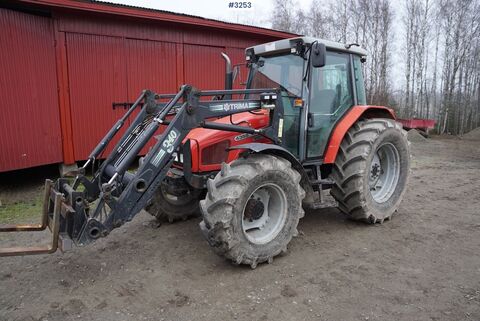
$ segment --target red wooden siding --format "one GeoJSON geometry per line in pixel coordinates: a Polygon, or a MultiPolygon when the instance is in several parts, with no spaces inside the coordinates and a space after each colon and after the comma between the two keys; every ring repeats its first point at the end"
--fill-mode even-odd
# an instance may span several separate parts
{"type": "Polygon", "coordinates": [[[58,17],[60,31],[65,32],[70,32],[97,35],[104,35],[122,37],[127,36],[131,38],[171,42],[182,42],[182,37],[183,31],[179,29],[176,25],[169,23],[154,23],[146,21],[119,19],[100,18],[95,16],[71,14],[66,14],[62,13],[58,17]]]}
{"type": "Polygon", "coordinates": [[[55,52],[52,22],[49,18],[12,11],[0,8],[0,171],[5,171],[58,162],[62,162],[62,150],[58,106],[57,83],[55,64],[55,52]]]}
{"type": "MultiPolygon", "coordinates": [[[[142,40],[127,39],[127,50],[126,55],[128,56],[126,70],[126,74],[128,86],[128,101],[132,102],[136,100],[143,89],[149,89],[159,93],[172,93],[178,91],[177,79],[176,52],[176,45],[172,43],[142,40]]],[[[141,150],[140,154],[146,154],[150,148],[157,142],[154,138],[141,150]]]]}
{"type": "Polygon", "coordinates": [[[67,34],[68,71],[70,88],[70,102],[72,113],[74,152],[76,160],[86,159],[91,151],[99,141],[125,111],[123,108],[112,109],[112,102],[127,102],[127,94],[126,60],[123,38],[77,34],[67,34]]]}
{"type": "Polygon", "coordinates": [[[224,88],[225,62],[221,55],[221,52],[225,52],[225,47],[214,47],[194,45],[184,45],[184,68],[185,82],[197,88],[205,90],[222,89],[224,88]]]}
{"type": "Polygon", "coordinates": [[[172,93],[178,91],[176,60],[176,47],[174,43],[141,40],[127,39],[127,54],[128,56],[126,70],[127,70],[128,96],[129,101],[134,101],[143,89],[150,89],[160,93],[172,93]]]}

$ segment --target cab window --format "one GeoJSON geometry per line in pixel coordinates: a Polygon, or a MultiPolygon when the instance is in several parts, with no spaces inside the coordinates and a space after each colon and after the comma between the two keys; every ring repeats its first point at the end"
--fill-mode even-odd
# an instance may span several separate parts
{"type": "Polygon", "coordinates": [[[366,100],[366,96],[364,82],[363,76],[361,59],[360,57],[355,55],[353,58],[354,73],[356,89],[357,97],[357,104],[360,105],[365,105],[367,104],[366,100]]]}
{"type": "MultiPolygon", "coordinates": [[[[283,146],[295,155],[299,155],[298,146],[298,141],[300,121],[300,113],[301,109],[293,107],[293,103],[294,99],[302,96],[304,59],[297,55],[289,54],[284,55],[267,57],[260,57],[258,61],[252,65],[250,81],[248,88],[280,88],[282,101],[284,109],[283,126],[283,131],[282,135],[283,139],[283,146]]],[[[258,99],[259,95],[250,95],[249,97],[258,99]]]]}
{"type": "Polygon", "coordinates": [[[324,67],[311,69],[312,73],[308,121],[307,146],[307,158],[320,157],[323,155],[329,137],[335,123],[354,103],[352,87],[350,61],[350,55],[345,53],[327,52],[326,63],[324,67]]]}

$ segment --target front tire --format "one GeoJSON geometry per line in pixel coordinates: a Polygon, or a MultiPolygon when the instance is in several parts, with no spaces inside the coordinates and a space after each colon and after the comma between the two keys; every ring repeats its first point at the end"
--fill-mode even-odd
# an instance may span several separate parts
{"type": "Polygon", "coordinates": [[[300,174],[292,168],[290,162],[282,158],[270,155],[256,154],[236,160],[229,165],[224,163],[221,170],[213,180],[207,182],[208,192],[206,198],[199,203],[203,216],[200,226],[209,244],[216,253],[239,264],[247,264],[254,268],[261,262],[272,262],[273,257],[287,250],[287,246],[293,237],[297,235],[297,227],[299,220],[304,214],[302,207],[302,201],[305,196],[305,192],[300,185],[300,174]]]}
{"type": "Polygon", "coordinates": [[[385,219],[389,219],[398,208],[408,183],[410,168],[410,155],[409,144],[406,137],[406,133],[400,124],[390,119],[369,119],[357,122],[346,134],[341,144],[332,172],[332,177],[335,182],[331,190],[331,194],[338,202],[340,210],[352,219],[373,224],[377,222],[382,223],[385,219]]]}
{"type": "Polygon", "coordinates": [[[191,217],[199,216],[200,212],[199,203],[201,195],[201,190],[191,189],[180,195],[169,194],[164,185],[165,184],[161,184],[155,193],[150,205],[146,207],[146,210],[159,221],[172,223],[176,221],[185,220],[191,217]]]}

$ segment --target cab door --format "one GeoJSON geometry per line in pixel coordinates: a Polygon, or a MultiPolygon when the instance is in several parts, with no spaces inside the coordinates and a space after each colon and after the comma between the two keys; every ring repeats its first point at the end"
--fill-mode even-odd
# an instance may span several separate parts
{"type": "Polygon", "coordinates": [[[335,124],[349,108],[353,106],[354,98],[351,76],[351,65],[350,54],[331,51],[327,53],[325,66],[311,69],[312,73],[310,83],[310,98],[309,109],[307,117],[307,131],[306,158],[317,158],[322,157],[332,130],[335,124]]]}

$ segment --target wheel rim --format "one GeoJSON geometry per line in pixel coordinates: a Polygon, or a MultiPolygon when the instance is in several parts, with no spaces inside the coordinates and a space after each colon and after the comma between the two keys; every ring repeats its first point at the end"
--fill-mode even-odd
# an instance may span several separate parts
{"type": "Polygon", "coordinates": [[[383,203],[389,200],[396,188],[399,180],[400,172],[400,157],[397,149],[392,143],[386,143],[379,146],[375,152],[371,164],[369,174],[369,186],[372,197],[377,203],[383,203]]]}
{"type": "Polygon", "coordinates": [[[287,200],[284,191],[277,185],[273,183],[269,183],[260,186],[251,194],[243,209],[242,222],[243,233],[250,242],[256,244],[265,244],[273,240],[282,230],[286,220],[287,214],[287,200]]]}

